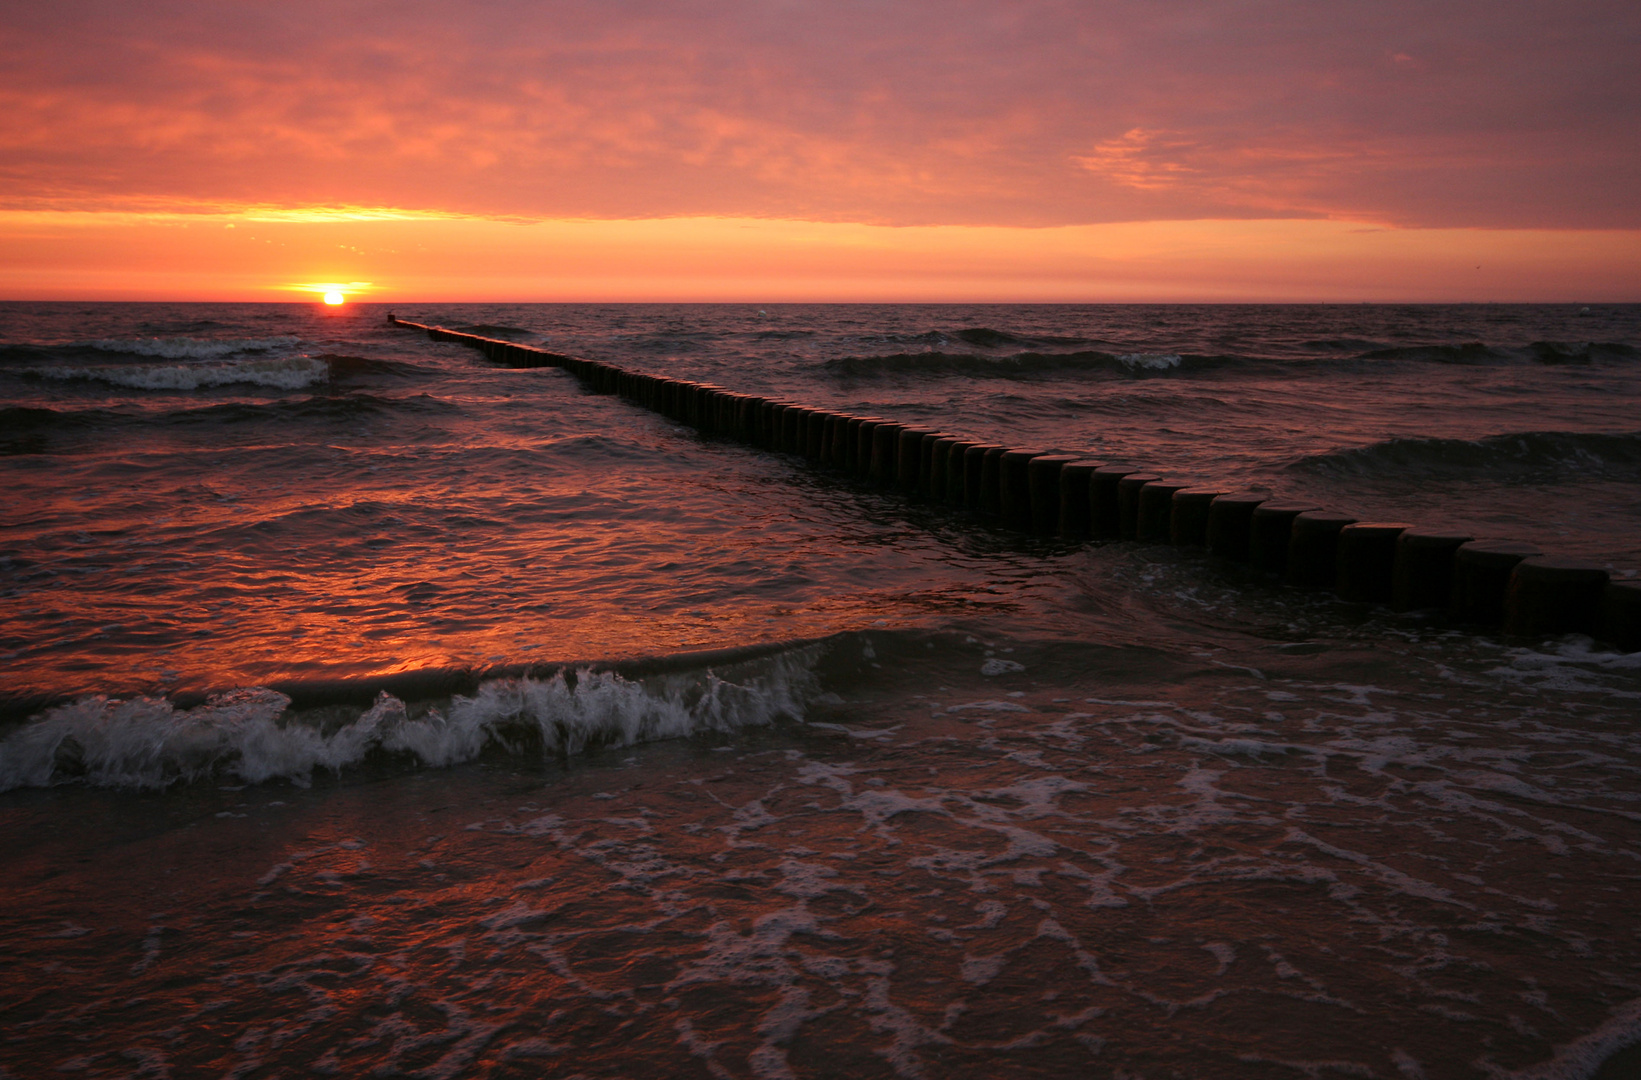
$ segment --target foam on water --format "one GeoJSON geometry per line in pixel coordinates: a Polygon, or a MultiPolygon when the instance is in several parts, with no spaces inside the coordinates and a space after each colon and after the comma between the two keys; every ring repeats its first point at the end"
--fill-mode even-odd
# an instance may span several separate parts
{"type": "Polygon", "coordinates": [[[1641,1045],[1641,997],[1614,1010],[1608,1020],[1589,1033],[1557,1049],[1551,1061],[1512,1072],[1492,1067],[1488,1071],[1499,1080],[1591,1080],[1612,1055],[1623,1049],[1641,1045]]]}
{"type": "MultiPolygon", "coordinates": [[[[1625,808],[1635,756],[1621,712],[1554,690],[1477,701],[1408,662],[1368,675],[1312,652],[1189,665],[1194,677],[1159,680],[1133,652],[1009,643],[1020,670],[979,673],[985,642],[890,633],[835,638],[817,672],[813,724],[697,745],[653,744],[567,769],[470,768],[297,791],[205,785],[164,797],[179,821],[160,846],[148,826],[120,845],[97,818],[93,859],[16,814],[42,887],[3,914],[22,974],[37,981],[17,1045],[35,1071],[92,1069],[127,1058],[177,1073],[316,1068],[339,1075],[479,1075],[520,1059],[552,1058],[588,1075],[676,1074],[681,1064],[717,1076],[1208,1076],[1254,1080],[1280,1075],[1592,1080],[1637,1039],[1633,919],[1626,902],[1636,824],[1625,808]]],[[[573,680],[493,681],[434,715],[385,699],[330,738],[338,759],[390,743],[419,763],[449,761],[550,728],[619,745],[766,715],[778,664],[737,669],[722,689],[701,673],[639,682],[579,671],[573,680]]],[[[85,791],[99,808],[163,802],[85,791]]],[[[13,800],[44,817],[63,800],[13,800]]],[[[1470,678],[1498,681],[1474,660],[1470,678]]]]}
{"type": "Polygon", "coordinates": [[[288,696],[266,688],[235,690],[193,708],[178,708],[164,699],[92,696],[52,709],[0,740],[0,791],[78,781],[101,787],[157,789],[225,774],[253,784],[280,778],[306,785],[315,770],[342,771],[374,754],[406,756],[424,766],[444,767],[475,759],[489,747],[567,757],[595,746],[623,746],[708,732],[730,732],[787,718],[802,719],[810,671],[821,650],[811,645],[737,667],[725,677],[711,670],[634,681],[608,671],[581,670],[544,679],[500,679],[484,682],[472,697],[456,695],[443,707],[417,709],[384,692],[371,707],[331,730],[292,712],[288,696]]]}
{"type": "Polygon", "coordinates": [[[1180,367],[1183,357],[1177,354],[1141,353],[1121,354],[1118,359],[1129,368],[1143,370],[1165,370],[1180,367]]]}
{"type": "MultiPolygon", "coordinates": [[[[345,319],[258,313],[217,324],[244,339],[279,329],[359,357],[391,354],[399,371],[334,357],[323,396],[248,389],[153,408],[109,407],[106,382],[14,378],[30,367],[190,371],[275,363],[286,350],[179,356],[42,347],[0,356],[22,438],[7,477],[14,503],[51,508],[0,551],[0,651],[19,702],[86,688],[243,683],[427,665],[463,678],[330,706],[315,682],[240,691],[188,708],[150,698],[83,698],[0,733],[0,829],[9,839],[0,938],[8,944],[8,1067],[23,1073],[481,1075],[520,1067],[603,1075],[1200,1076],[1487,1076],[1589,1080],[1636,1040],[1637,659],[1572,639],[1521,649],[1417,618],[1268,589],[1242,572],[1169,547],[1016,545],[924,508],[678,428],[545,371],[499,371],[477,353],[345,319]],[[544,648],[635,654],[839,632],[821,664],[792,652],[761,666],[704,660],[473,682],[471,664],[533,662],[544,648]],[[415,375],[415,394],[355,393],[343,376],[415,375]]],[[[1574,340],[1567,328],[1486,329],[1483,312],[999,310],[965,315],[819,307],[737,322],[731,309],[562,308],[439,310],[428,322],[550,329],[557,349],[722,385],[1162,468],[1234,458],[1239,474],[1312,486],[1349,510],[1405,457],[1418,488],[1496,501],[1495,477],[1534,478],[1549,454],[1555,491],[1511,501],[1578,538],[1634,535],[1569,513],[1632,494],[1635,364],[1299,363],[1401,342],[1574,340]],[[959,354],[870,355],[931,324],[963,328],[959,354]]],[[[50,340],[219,331],[145,310],[50,340]]],[[[1373,511],[1428,519],[1416,498],[1393,491],[1373,511]]],[[[1589,335],[1635,340],[1634,315],[1589,335]]]]}
{"type": "Polygon", "coordinates": [[[1541,690],[1598,694],[1616,701],[1635,700],[1641,696],[1623,676],[1641,672],[1641,652],[1625,653],[1597,647],[1593,640],[1583,635],[1571,635],[1563,639],[1544,643],[1538,648],[1517,647],[1505,650],[1509,662],[1488,673],[1515,683],[1530,685],[1541,690]]]}

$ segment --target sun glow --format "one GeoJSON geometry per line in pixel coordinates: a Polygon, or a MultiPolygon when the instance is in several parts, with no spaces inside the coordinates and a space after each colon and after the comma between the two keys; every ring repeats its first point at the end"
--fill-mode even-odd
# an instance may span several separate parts
{"type": "Polygon", "coordinates": [[[313,295],[325,305],[333,307],[344,305],[350,298],[368,290],[372,283],[359,281],[347,282],[331,281],[329,282],[312,282],[289,285],[284,288],[313,295]]]}
{"type": "Polygon", "coordinates": [[[257,221],[243,217],[0,210],[0,297],[7,299],[144,299],[295,300],[333,312],[371,300],[618,302],[657,301],[1063,302],[1494,301],[1633,302],[1641,275],[1641,230],[1399,229],[1352,221],[1259,219],[1126,222],[1040,228],[989,226],[896,226],[742,218],[517,221],[475,218],[257,221]],[[324,295],[335,292],[344,305],[325,306],[324,295]]]}

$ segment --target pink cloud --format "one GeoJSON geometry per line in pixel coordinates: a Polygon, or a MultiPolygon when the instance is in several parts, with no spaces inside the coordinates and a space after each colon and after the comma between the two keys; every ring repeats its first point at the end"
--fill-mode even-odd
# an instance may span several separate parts
{"type": "Polygon", "coordinates": [[[1641,84],[1630,71],[1641,46],[1641,15],[1632,3],[1295,3],[896,3],[729,0],[719,3],[604,2],[219,5],[190,0],[138,5],[75,0],[15,13],[0,38],[0,205],[98,206],[178,201],[388,205],[523,217],[737,215],[887,223],[1050,225],[1163,218],[1332,216],[1422,226],[1612,228],[1641,226],[1641,84]]]}

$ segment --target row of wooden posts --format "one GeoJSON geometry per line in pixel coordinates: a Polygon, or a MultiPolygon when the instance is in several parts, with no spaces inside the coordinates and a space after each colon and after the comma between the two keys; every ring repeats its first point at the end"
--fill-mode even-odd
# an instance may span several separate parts
{"type": "Polygon", "coordinates": [[[1169,478],[1141,467],[987,443],[878,416],[854,415],[681,379],[627,370],[605,362],[566,356],[516,343],[399,320],[389,315],[392,324],[426,331],[432,339],[469,345],[503,366],[561,368],[575,375],[592,392],[614,394],[711,435],[802,458],[872,484],[957,508],[1017,530],[1078,540],[1129,540],[1204,548],[1223,558],[1250,564],[1299,588],[1332,590],[1345,600],[1389,604],[1400,610],[1444,609],[1452,619],[1529,637],[1585,632],[1630,650],[1641,649],[1641,581],[1611,581],[1605,569],[1588,561],[1547,556],[1534,545],[1420,528],[1401,522],[1364,521],[1314,505],[1169,478]]]}

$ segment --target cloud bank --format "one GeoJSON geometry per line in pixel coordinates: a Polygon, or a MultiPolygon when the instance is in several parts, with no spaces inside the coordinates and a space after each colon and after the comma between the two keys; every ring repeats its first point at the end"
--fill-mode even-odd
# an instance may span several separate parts
{"type": "Polygon", "coordinates": [[[0,31],[0,205],[7,210],[239,206],[383,205],[516,219],[728,217],[903,225],[1053,226],[1180,219],[1332,218],[1423,228],[1630,229],[1641,227],[1640,10],[1634,3],[1456,2],[943,2],[744,0],[713,2],[282,3],[244,6],[181,0],[143,4],[73,0],[11,11],[0,31]]]}

